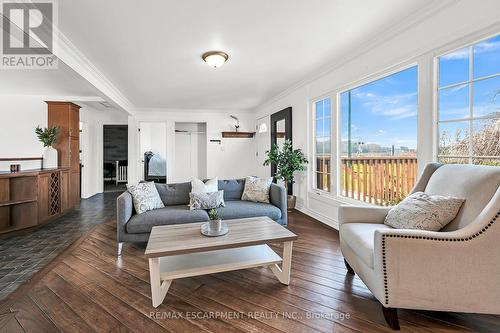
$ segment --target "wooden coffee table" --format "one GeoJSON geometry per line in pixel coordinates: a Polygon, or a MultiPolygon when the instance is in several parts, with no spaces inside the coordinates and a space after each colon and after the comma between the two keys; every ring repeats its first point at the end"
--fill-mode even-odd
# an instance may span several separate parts
{"type": "Polygon", "coordinates": [[[268,217],[244,218],[224,221],[230,226],[228,234],[218,237],[205,237],[200,232],[200,226],[204,223],[195,223],[153,227],[144,256],[149,257],[149,265],[152,300],[153,306],[157,307],[162,303],[173,280],[188,277],[249,268],[263,266],[269,267],[281,283],[288,285],[290,280],[292,244],[298,237],[293,233],[268,217]],[[283,243],[283,259],[266,244],[271,243],[283,243]]]}

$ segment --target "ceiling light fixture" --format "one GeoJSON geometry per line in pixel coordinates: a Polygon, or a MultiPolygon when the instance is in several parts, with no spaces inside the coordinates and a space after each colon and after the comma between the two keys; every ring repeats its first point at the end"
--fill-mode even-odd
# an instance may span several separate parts
{"type": "Polygon", "coordinates": [[[219,51],[210,51],[208,52],[207,52],[202,55],[202,59],[211,67],[216,68],[220,67],[228,60],[229,56],[225,52],[219,51]]]}

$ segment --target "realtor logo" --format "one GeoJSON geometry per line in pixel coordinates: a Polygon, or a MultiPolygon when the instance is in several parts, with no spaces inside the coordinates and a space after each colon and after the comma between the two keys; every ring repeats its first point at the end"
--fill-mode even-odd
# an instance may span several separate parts
{"type": "Polygon", "coordinates": [[[40,1],[23,1],[3,0],[1,4],[2,16],[1,69],[53,69],[57,68],[57,59],[54,55],[54,26],[57,16],[55,11],[56,7],[55,2],[50,0],[40,1]]]}

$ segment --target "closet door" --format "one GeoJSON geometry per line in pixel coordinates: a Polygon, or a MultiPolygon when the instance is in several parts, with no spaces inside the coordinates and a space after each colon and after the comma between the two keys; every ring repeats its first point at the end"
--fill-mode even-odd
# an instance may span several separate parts
{"type": "Polygon", "coordinates": [[[175,134],[175,166],[174,170],[175,170],[174,182],[185,182],[190,180],[194,176],[192,171],[191,144],[191,135],[188,133],[179,133],[179,132],[175,134]]]}

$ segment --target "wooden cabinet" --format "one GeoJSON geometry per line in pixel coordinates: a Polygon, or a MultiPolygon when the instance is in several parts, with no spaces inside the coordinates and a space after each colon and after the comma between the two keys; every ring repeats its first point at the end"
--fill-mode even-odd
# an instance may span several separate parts
{"type": "Polygon", "coordinates": [[[58,150],[59,167],[69,168],[68,183],[68,200],[69,208],[79,203],[80,199],[80,166],[79,121],[79,106],[70,102],[52,102],[48,101],[48,126],[58,126],[60,129],[60,136],[57,143],[53,147],[58,150]]]}
{"type": "Polygon", "coordinates": [[[47,222],[72,208],[70,204],[70,193],[69,189],[70,177],[70,171],[68,168],[32,170],[15,173],[0,172],[0,234],[36,226],[47,222]]]}

